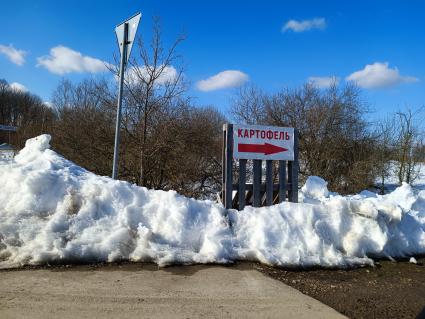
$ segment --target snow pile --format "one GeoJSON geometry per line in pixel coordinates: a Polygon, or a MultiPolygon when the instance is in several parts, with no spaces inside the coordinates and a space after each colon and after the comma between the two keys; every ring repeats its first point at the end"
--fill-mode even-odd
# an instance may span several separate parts
{"type": "Polygon", "coordinates": [[[162,265],[177,263],[224,263],[239,260],[254,260],[273,265],[298,266],[311,266],[315,265],[344,267],[372,263],[371,257],[379,256],[398,257],[425,253],[425,190],[417,193],[408,185],[404,185],[387,195],[380,196],[367,192],[347,197],[329,193],[323,180],[318,177],[310,177],[300,193],[301,204],[285,203],[265,208],[247,207],[244,211],[224,210],[222,206],[209,201],[199,201],[181,196],[174,192],[155,191],[93,174],[65,159],[49,149],[50,136],[44,135],[27,141],[26,147],[11,161],[0,161],[0,267],[10,267],[51,262],[74,262],[109,261],[124,259],[139,261],[152,261],[162,265]]]}
{"type": "Polygon", "coordinates": [[[303,193],[306,197],[309,197],[315,199],[322,199],[328,197],[329,193],[327,187],[327,182],[321,178],[317,176],[310,176],[307,180],[305,184],[301,189],[303,193]]]}
{"type": "MultiPolygon", "coordinates": [[[[367,257],[401,257],[425,252],[425,192],[420,192],[414,202],[409,201],[413,196],[413,190],[407,185],[403,185],[394,192],[386,196],[367,197],[363,195],[359,195],[347,197],[336,195],[325,198],[318,204],[299,204],[287,203],[266,208],[246,208],[241,214],[236,214],[235,231],[239,245],[238,254],[239,258],[244,258],[258,260],[264,263],[280,265],[300,265],[345,266],[359,264],[372,264],[372,260],[367,257]],[[405,199],[405,202],[397,202],[397,199],[405,199]]],[[[304,193],[304,200],[311,201],[304,193]]],[[[308,187],[303,190],[308,192],[308,187]]]]}

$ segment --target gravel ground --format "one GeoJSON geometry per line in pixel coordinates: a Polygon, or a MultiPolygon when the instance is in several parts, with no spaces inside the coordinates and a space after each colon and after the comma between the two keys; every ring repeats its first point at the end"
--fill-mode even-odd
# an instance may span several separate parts
{"type": "Polygon", "coordinates": [[[259,264],[254,264],[255,269],[287,284],[335,309],[350,318],[425,318],[425,257],[417,258],[417,264],[401,261],[396,262],[386,261],[376,262],[376,267],[370,267],[347,270],[318,269],[304,270],[295,270],[270,267],[259,264]]]}

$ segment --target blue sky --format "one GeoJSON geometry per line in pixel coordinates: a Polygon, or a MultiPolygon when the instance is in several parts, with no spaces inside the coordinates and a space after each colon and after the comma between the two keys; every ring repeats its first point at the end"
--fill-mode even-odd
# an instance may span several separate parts
{"type": "Polygon", "coordinates": [[[59,80],[64,77],[75,81],[100,74],[96,61],[112,61],[112,54],[118,51],[113,27],[139,10],[143,15],[138,33],[145,37],[150,37],[153,16],[161,16],[165,42],[169,43],[182,32],[188,37],[178,50],[184,61],[186,78],[191,82],[190,93],[200,105],[214,105],[225,112],[236,87],[246,82],[252,83],[267,91],[272,92],[285,87],[296,87],[310,80],[325,87],[330,77],[336,77],[342,84],[348,78],[357,82],[363,89],[363,97],[376,112],[375,117],[408,106],[415,109],[425,105],[425,1],[184,1],[88,1],[15,1],[2,2],[0,21],[2,33],[0,40],[0,77],[19,84],[48,101],[59,80]],[[65,59],[74,57],[75,51],[93,59],[70,66],[65,59]],[[63,47],[54,53],[51,48],[63,47]]]}

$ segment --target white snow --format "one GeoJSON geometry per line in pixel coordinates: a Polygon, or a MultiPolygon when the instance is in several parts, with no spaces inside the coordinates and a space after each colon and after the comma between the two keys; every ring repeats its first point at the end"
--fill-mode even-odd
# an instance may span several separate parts
{"type": "Polygon", "coordinates": [[[326,182],[318,177],[310,177],[302,189],[299,204],[285,202],[271,207],[257,208],[247,207],[244,211],[226,210],[220,205],[210,201],[200,201],[184,197],[172,191],[167,192],[150,190],[129,183],[95,175],[67,160],[49,149],[50,136],[44,135],[27,141],[26,146],[13,160],[0,162],[0,268],[57,262],[113,261],[123,259],[139,261],[152,261],[162,265],[177,263],[225,263],[237,260],[254,260],[273,265],[298,267],[313,266],[346,267],[373,263],[373,257],[405,257],[425,253],[425,191],[416,191],[406,184],[383,196],[365,192],[352,196],[342,196],[327,191],[326,182]]]}
{"type": "Polygon", "coordinates": [[[315,199],[322,199],[328,197],[329,193],[327,187],[327,182],[321,178],[317,176],[310,176],[307,180],[305,184],[301,189],[307,198],[308,197],[315,199]]]}
{"type": "Polygon", "coordinates": [[[410,263],[417,264],[417,260],[413,257],[412,256],[409,260],[410,263]]]}

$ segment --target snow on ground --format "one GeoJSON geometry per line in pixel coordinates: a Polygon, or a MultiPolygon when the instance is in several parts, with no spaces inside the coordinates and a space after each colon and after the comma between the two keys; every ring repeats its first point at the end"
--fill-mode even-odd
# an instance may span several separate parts
{"type": "Polygon", "coordinates": [[[0,162],[0,267],[15,267],[26,264],[39,264],[57,262],[77,262],[112,261],[124,259],[155,262],[162,266],[175,263],[225,263],[237,260],[253,260],[280,266],[317,266],[346,267],[373,263],[372,257],[403,257],[425,253],[425,191],[415,191],[406,183],[388,195],[382,196],[366,191],[354,196],[343,196],[328,192],[325,181],[318,177],[310,177],[300,192],[300,204],[284,203],[270,207],[258,208],[247,207],[244,211],[226,210],[220,205],[210,201],[199,201],[181,196],[174,192],[155,191],[96,175],[76,165],[49,149],[50,136],[43,135],[27,141],[26,147],[12,160],[0,162]]]}
{"type": "MultiPolygon", "coordinates": [[[[390,161],[389,170],[389,176],[386,177],[384,181],[385,193],[395,190],[399,185],[398,170],[398,166],[396,161],[390,161]]],[[[413,182],[410,183],[415,189],[420,190],[425,190],[425,163],[421,162],[417,163],[413,172],[413,182]]],[[[375,186],[378,192],[381,186],[382,181],[381,177],[377,177],[375,181],[375,186]]]]}

